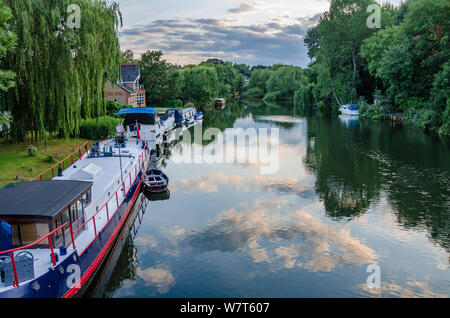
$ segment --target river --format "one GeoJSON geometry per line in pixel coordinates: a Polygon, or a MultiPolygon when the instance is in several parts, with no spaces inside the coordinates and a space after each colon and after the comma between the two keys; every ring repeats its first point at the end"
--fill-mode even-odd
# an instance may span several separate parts
{"type": "MultiPolygon", "coordinates": [[[[224,132],[231,128],[273,128],[279,131],[279,168],[276,174],[261,174],[261,165],[246,163],[180,163],[181,150],[190,146],[187,137],[175,145],[159,163],[170,178],[170,199],[149,202],[136,233],[129,236],[113,269],[111,278],[101,283],[106,285],[103,297],[396,297],[448,297],[450,292],[450,144],[448,140],[428,135],[413,127],[397,125],[385,122],[368,123],[323,115],[297,116],[282,106],[258,106],[232,105],[222,112],[215,111],[205,115],[203,131],[214,126],[224,132]]],[[[199,147],[210,147],[216,142],[202,142],[199,147]]]]}

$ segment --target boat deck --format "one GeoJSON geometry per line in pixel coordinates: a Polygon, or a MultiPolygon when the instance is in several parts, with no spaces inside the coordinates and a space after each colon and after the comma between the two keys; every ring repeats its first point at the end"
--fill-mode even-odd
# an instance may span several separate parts
{"type": "MultiPolygon", "coordinates": [[[[126,144],[126,147],[120,149],[121,156],[119,156],[119,148],[114,148],[115,144],[115,140],[108,140],[100,143],[100,152],[105,145],[108,150],[112,147],[113,152],[111,157],[89,157],[90,152],[86,154],[83,158],[65,170],[62,177],[55,177],[54,180],[67,180],[88,181],[93,182],[92,191],[92,199],[91,203],[84,211],[85,224],[79,234],[75,239],[75,245],[79,256],[86,249],[108,223],[108,220],[120,206],[134,182],[142,167],[141,166],[147,156],[142,146],[142,141],[130,139],[126,144]],[[120,158],[122,162],[122,175],[120,171],[120,158]],[[94,173],[90,175],[86,171],[94,173]],[[125,194],[122,188],[125,187],[125,194]]],[[[29,249],[20,251],[27,251],[33,254],[35,278],[42,276],[53,266],[51,256],[51,249],[41,248],[37,249],[29,249]]],[[[72,244],[67,249],[67,256],[61,257],[59,254],[59,259],[57,265],[61,263],[70,255],[74,252],[72,244]]],[[[0,293],[13,288],[13,286],[2,287],[0,284],[0,293]]],[[[72,230],[77,233],[77,228],[72,230]]]]}

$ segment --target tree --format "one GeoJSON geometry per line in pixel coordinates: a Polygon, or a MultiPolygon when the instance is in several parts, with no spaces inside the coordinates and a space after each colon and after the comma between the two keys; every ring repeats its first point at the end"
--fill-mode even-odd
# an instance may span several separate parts
{"type": "MultiPolygon", "coordinates": [[[[364,60],[359,57],[360,48],[364,40],[379,30],[375,28],[371,28],[366,24],[370,15],[367,11],[370,5],[377,4],[372,0],[335,0],[331,2],[329,11],[325,12],[321,18],[318,26],[309,30],[305,39],[305,42],[308,48],[308,54],[311,58],[324,66],[330,75],[331,92],[337,104],[357,99],[358,95],[366,91],[366,86],[373,82],[366,71],[367,67],[364,60]]],[[[381,22],[383,27],[392,24],[392,18],[388,10],[382,10],[381,22]]]]}
{"type": "Polygon", "coordinates": [[[271,73],[266,83],[267,94],[263,100],[269,100],[273,101],[278,100],[293,102],[294,93],[306,82],[301,68],[292,66],[282,66],[280,67],[276,66],[275,68],[276,70],[271,73]]]}
{"type": "Polygon", "coordinates": [[[217,72],[215,68],[211,66],[210,67],[204,65],[200,66],[195,66],[191,68],[185,68],[181,70],[178,79],[178,85],[180,89],[180,97],[184,103],[191,102],[200,107],[205,107],[212,104],[214,98],[218,97],[219,89],[219,84],[217,72]]]}
{"type": "Polygon", "coordinates": [[[98,0],[50,0],[46,1],[24,0],[6,0],[12,11],[14,21],[12,28],[17,35],[17,46],[15,54],[8,54],[5,60],[5,66],[17,73],[17,84],[14,90],[9,90],[4,100],[7,110],[10,110],[14,118],[12,129],[13,138],[18,141],[24,140],[29,132],[33,132],[35,139],[45,136],[47,131],[66,137],[78,134],[82,118],[99,117],[105,113],[105,85],[108,78],[118,78],[120,71],[120,53],[117,33],[122,20],[117,2],[98,0]],[[77,6],[82,16],[80,28],[73,24],[74,12],[67,9],[77,6]]]}
{"type": "MultiPolygon", "coordinates": [[[[7,54],[14,50],[16,45],[17,37],[10,29],[9,21],[12,17],[12,14],[10,8],[4,5],[4,1],[0,0],[0,61],[4,61],[3,60],[7,54]]],[[[14,71],[0,69],[0,92],[6,92],[9,88],[14,87],[16,75],[14,71]]],[[[3,127],[4,125],[7,123],[3,123],[3,127]]]]}
{"type": "Polygon", "coordinates": [[[121,52],[121,64],[139,64],[139,60],[134,58],[134,51],[132,50],[128,50],[121,52]]]}
{"type": "Polygon", "coordinates": [[[399,9],[402,15],[400,24],[388,28],[379,32],[366,40],[362,46],[361,55],[368,63],[368,69],[372,75],[381,80],[387,96],[396,109],[402,111],[420,127],[437,131],[447,135],[447,98],[449,91],[447,84],[448,66],[450,51],[448,36],[450,29],[450,24],[447,14],[450,10],[450,0],[410,0],[402,5],[399,9]]]}
{"type": "Polygon", "coordinates": [[[168,63],[164,60],[162,58],[163,53],[160,51],[153,51],[149,50],[142,55],[140,60],[141,76],[141,80],[144,85],[146,89],[147,95],[147,102],[151,105],[157,105],[166,100],[166,91],[168,83],[168,74],[167,72],[169,67],[168,63]]]}

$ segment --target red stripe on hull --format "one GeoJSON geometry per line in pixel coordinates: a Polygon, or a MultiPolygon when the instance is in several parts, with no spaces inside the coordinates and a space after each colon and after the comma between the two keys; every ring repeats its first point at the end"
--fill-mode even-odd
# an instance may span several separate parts
{"type": "Polygon", "coordinates": [[[73,298],[76,294],[87,281],[92,274],[99,265],[103,259],[110,247],[120,231],[128,215],[136,200],[140,190],[142,183],[142,179],[136,189],[135,193],[122,219],[113,234],[97,257],[81,278],[75,285],[80,285],[80,288],[73,287],[61,298],[73,298]]]}

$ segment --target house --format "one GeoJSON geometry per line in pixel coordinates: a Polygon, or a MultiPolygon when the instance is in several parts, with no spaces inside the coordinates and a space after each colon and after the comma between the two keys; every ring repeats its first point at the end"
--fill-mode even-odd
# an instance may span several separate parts
{"type": "Polygon", "coordinates": [[[120,104],[129,105],[136,107],[141,106],[146,107],[146,92],[143,85],[139,85],[140,77],[140,68],[138,64],[125,64],[121,66],[121,79],[120,83],[116,83],[113,85],[111,81],[108,81],[106,87],[106,99],[114,101],[120,104]]]}

